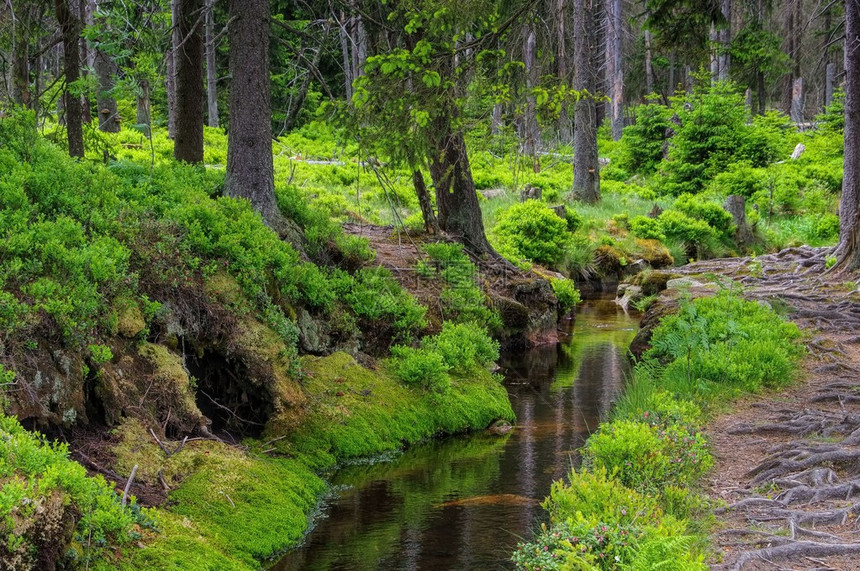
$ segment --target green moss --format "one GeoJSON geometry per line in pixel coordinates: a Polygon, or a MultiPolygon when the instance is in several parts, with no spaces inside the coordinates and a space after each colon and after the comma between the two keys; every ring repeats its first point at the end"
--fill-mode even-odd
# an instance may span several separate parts
{"type": "Polygon", "coordinates": [[[363,368],[348,354],[336,353],[325,358],[305,357],[302,362],[306,374],[305,387],[309,394],[310,412],[291,438],[277,444],[280,451],[305,458],[311,465],[321,468],[330,466],[340,460],[398,449],[405,443],[414,443],[441,433],[451,433],[485,428],[497,418],[514,419],[505,388],[488,372],[476,371],[468,377],[454,377],[450,391],[443,395],[406,387],[385,372],[363,368]]]}

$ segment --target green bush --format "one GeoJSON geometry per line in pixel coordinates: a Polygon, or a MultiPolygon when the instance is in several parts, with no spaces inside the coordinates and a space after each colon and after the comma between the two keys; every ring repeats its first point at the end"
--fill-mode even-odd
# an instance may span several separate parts
{"type": "Polygon", "coordinates": [[[394,346],[391,351],[395,374],[400,381],[407,385],[420,387],[434,392],[445,393],[450,389],[451,381],[448,372],[450,367],[446,364],[442,355],[436,352],[404,346],[394,346]]]}
{"type": "Polygon", "coordinates": [[[727,169],[717,174],[708,187],[723,196],[734,195],[738,195],[750,198],[756,193],[764,189],[764,174],[761,169],[754,168],[745,162],[731,163],[727,169]]]}
{"type": "Polygon", "coordinates": [[[703,435],[673,423],[665,427],[654,426],[641,422],[626,420],[617,420],[601,426],[599,432],[591,436],[586,445],[584,461],[589,468],[598,469],[603,468],[614,475],[623,485],[636,490],[656,492],[669,483],[689,484],[702,476],[713,462],[707,451],[703,435]]]}
{"type": "Polygon", "coordinates": [[[666,236],[662,231],[662,224],[656,219],[644,216],[636,216],[630,220],[630,229],[635,236],[642,239],[651,239],[661,241],[665,240],[666,236]]]}
{"type": "Polygon", "coordinates": [[[518,256],[534,262],[552,265],[560,261],[567,233],[567,222],[559,217],[541,201],[529,200],[513,205],[501,214],[494,230],[500,243],[518,256]]]}
{"type": "Polygon", "coordinates": [[[699,245],[708,240],[716,237],[716,231],[704,221],[692,218],[681,211],[670,209],[660,214],[658,221],[663,234],[667,237],[680,240],[690,245],[699,245]]]}
{"type": "Polygon", "coordinates": [[[780,386],[791,380],[796,370],[796,364],[803,350],[795,344],[801,335],[796,325],[782,320],[770,309],[756,303],[746,301],[727,291],[723,291],[714,296],[683,303],[679,314],[665,318],[652,334],[652,347],[645,355],[645,359],[656,359],[668,363],[664,375],[667,383],[690,394],[708,388],[707,383],[753,391],[766,387],[780,386]]]}
{"type": "Polygon", "coordinates": [[[100,476],[89,478],[84,467],[68,458],[69,452],[67,445],[60,443],[52,444],[39,434],[26,431],[15,418],[0,415],[0,439],[4,443],[0,450],[0,500],[0,552],[10,557],[20,557],[26,562],[39,541],[43,541],[40,534],[51,530],[28,530],[28,518],[35,518],[40,510],[58,509],[61,513],[68,505],[72,511],[67,521],[60,512],[39,517],[56,517],[57,526],[74,522],[74,536],[71,545],[54,548],[66,548],[64,556],[67,563],[75,567],[95,565],[110,557],[116,548],[129,544],[141,538],[134,526],[152,527],[152,523],[144,516],[133,498],[128,506],[122,506],[120,498],[109,484],[100,476]],[[54,493],[62,497],[59,507],[53,508],[48,500],[54,493]]]}
{"type": "Polygon", "coordinates": [[[450,372],[462,375],[468,374],[480,368],[485,368],[499,358],[499,345],[486,332],[481,326],[474,324],[456,324],[447,321],[438,335],[425,337],[422,341],[420,348],[397,346],[392,347],[392,358],[389,362],[396,377],[404,383],[440,393],[446,393],[451,387],[450,372]]]}
{"type": "Polygon", "coordinates": [[[669,120],[672,111],[663,105],[656,103],[648,103],[634,108],[635,123],[624,129],[620,162],[620,167],[632,172],[645,175],[655,172],[663,157],[663,149],[666,139],[666,133],[671,124],[669,120]]]}
{"type": "Polygon", "coordinates": [[[723,209],[721,205],[689,194],[683,194],[678,197],[672,207],[692,218],[704,221],[717,232],[714,233],[721,238],[730,238],[734,230],[733,219],[731,214],[723,209]]]}
{"type": "Polygon", "coordinates": [[[838,216],[831,214],[824,214],[816,219],[814,225],[814,234],[819,238],[825,240],[834,240],[838,239],[840,230],[840,220],[838,216]]]}
{"type": "Polygon", "coordinates": [[[550,282],[558,301],[558,310],[559,314],[566,314],[572,310],[581,300],[580,293],[576,288],[573,281],[566,279],[551,278],[550,282]]]}
{"type": "Polygon", "coordinates": [[[446,284],[440,295],[444,319],[460,323],[475,322],[483,323],[492,331],[498,331],[502,325],[501,318],[498,312],[487,306],[487,298],[478,281],[478,269],[465,252],[461,244],[443,242],[424,244],[423,249],[428,258],[418,261],[418,275],[424,278],[439,278],[446,284]]]}

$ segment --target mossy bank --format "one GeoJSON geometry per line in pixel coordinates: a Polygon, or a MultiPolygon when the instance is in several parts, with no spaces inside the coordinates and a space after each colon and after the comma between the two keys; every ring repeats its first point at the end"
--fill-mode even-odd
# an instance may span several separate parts
{"type": "MultiPolygon", "coordinates": [[[[468,316],[487,302],[476,288],[462,317],[431,329],[426,308],[377,263],[366,240],[345,235],[328,215],[307,205],[295,188],[278,183],[279,205],[296,225],[286,241],[267,228],[247,203],[220,197],[224,174],[220,169],[180,165],[160,155],[150,162],[73,160],[38,134],[32,116],[24,113],[0,119],[0,374],[5,415],[0,432],[0,558],[13,569],[72,567],[136,569],[179,568],[252,569],[299,541],[325,488],[325,474],[343,460],[391,451],[438,434],[480,429],[513,416],[504,387],[488,370],[499,349],[485,328],[468,316]],[[129,479],[129,498],[120,498],[129,479]]],[[[211,129],[206,135],[215,151],[226,143],[222,132],[211,129]]],[[[106,143],[120,153],[126,131],[106,143]]]]}

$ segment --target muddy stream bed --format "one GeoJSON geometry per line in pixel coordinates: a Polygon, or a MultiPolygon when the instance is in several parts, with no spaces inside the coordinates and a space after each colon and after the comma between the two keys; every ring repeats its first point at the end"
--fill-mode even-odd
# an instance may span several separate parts
{"type": "Polygon", "coordinates": [[[280,571],[317,570],[492,570],[512,568],[509,558],[518,541],[530,538],[544,514],[539,504],[548,494],[553,481],[562,478],[577,461],[575,452],[596,427],[622,389],[628,369],[627,349],[638,328],[638,314],[625,314],[611,299],[592,299],[582,304],[558,343],[524,352],[503,354],[500,362],[517,420],[514,430],[505,435],[480,434],[452,437],[413,447],[384,461],[342,468],[333,476],[334,493],[302,546],[286,555],[271,568],[280,571]]]}

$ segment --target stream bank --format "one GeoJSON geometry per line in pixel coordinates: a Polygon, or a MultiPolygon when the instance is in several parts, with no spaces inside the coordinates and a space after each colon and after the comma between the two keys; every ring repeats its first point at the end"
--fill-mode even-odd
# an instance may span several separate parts
{"type": "Polygon", "coordinates": [[[548,495],[552,482],[565,476],[577,459],[577,451],[609,410],[623,386],[628,365],[626,350],[637,329],[638,315],[625,313],[608,297],[584,302],[577,312],[575,321],[566,321],[559,344],[546,344],[525,352],[505,352],[500,361],[507,391],[518,418],[513,431],[500,435],[485,433],[453,437],[413,447],[386,462],[342,468],[331,480],[337,493],[301,548],[289,553],[272,568],[282,571],[304,569],[450,569],[491,570],[514,567],[509,559],[518,541],[530,537],[541,518],[540,502],[548,495]]]}

